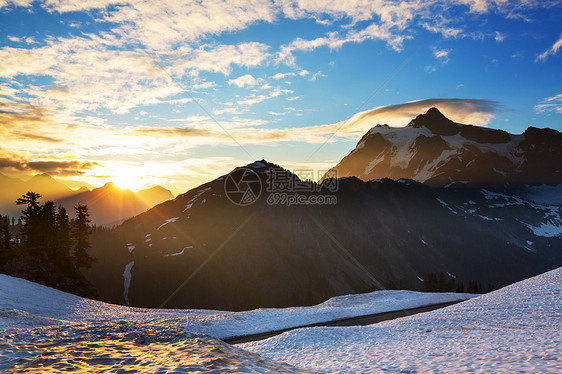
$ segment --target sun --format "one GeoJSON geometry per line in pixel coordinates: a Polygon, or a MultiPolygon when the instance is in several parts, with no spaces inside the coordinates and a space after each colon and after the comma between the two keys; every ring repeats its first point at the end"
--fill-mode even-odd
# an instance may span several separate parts
{"type": "Polygon", "coordinates": [[[111,180],[115,185],[117,187],[123,189],[127,189],[131,190],[135,192],[143,188],[145,184],[145,182],[138,174],[136,170],[131,170],[130,168],[124,167],[116,171],[113,176],[111,180]]]}

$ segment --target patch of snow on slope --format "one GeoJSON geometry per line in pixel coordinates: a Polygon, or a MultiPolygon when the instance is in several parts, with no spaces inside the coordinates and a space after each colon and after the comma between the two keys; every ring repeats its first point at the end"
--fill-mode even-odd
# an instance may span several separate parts
{"type": "Polygon", "coordinates": [[[562,299],[562,267],[549,272],[453,306],[434,311],[367,326],[345,327],[319,327],[294,330],[265,340],[242,344],[238,346],[269,358],[320,371],[359,373],[400,372],[562,372],[562,319],[561,315],[562,299]]]}
{"type": "Polygon", "coordinates": [[[134,246],[133,243],[127,243],[126,245],[129,252],[132,253],[132,252],[135,248],[135,244],[134,246]]]}
{"type": "Polygon", "coordinates": [[[458,214],[458,212],[453,209],[449,204],[438,198],[435,199],[440,203],[440,204],[448,209],[454,214],[458,214]]]}
{"type": "Polygon", "coordinates": [[[466,300],[476,295],[470,294],[448,293],[429,293],[399,290],[390,290],[388,291],[379,291],[363,294],[358,294],[334,297],[318,305],[307,307],[275,308],[259,309],[241,312],[224,313],[191,318],[187,320],[187,327],[191,330],[221,338],[231,337],[289,328],[350,317],[379,313],[453,301],[466,300]]]}
{"type": "Polygon", "coordinates": [[[507,176],[507,173],[500,170],[498,170],[494,168],[493,169],[494,172],[504,176],[507,176]]]}
{"type": "Polygon", "coordinates": [[[495,144],[491,143],[480,143],[464,138],[460,133],[452,136],[440,136],[451,148],[458,150],[468,145],[481,150],[483,152],[490,152],[495,153],[502,157],[509,159],[514,165],[520,166],[525,161],[517,147],[524,137],[520,135],[511,136],[511,142],[495,144]]]}
{"type": "MultiPolygon", "coordinates": [[[[371,134],[380,133],[386,140],[391,142],[393,146],[393,152],[390,161],[390,165],[392,168],[399,167],[404,169],[407,168],[412,154],[412,146],[419,135],[432,136],[432,134],[430,130],[424,127],[420,128],[408,127],[377,126],[370,129],[369,133],[371,134]]],[[[372,161],[367,167],[371,171],[382,158],[380,155],[377,159],[372,161]]],[[[359,144],[358,148],[364,147],[364,144],[359,144]]]]}
{"type": "Polygon", "coordinates": [[[157,231],[161,229],[164,226],[170,223],[175,222],[180,218],[178,217],[174,217],[169,219],[168,219],[162,224],[157,228],[157,231]]]}
{"type": "Polygon", "coordinates": [[[370,174],[374,167],[380,163],[384,158],[384,154],[382,150],[373,160],[369,162],[365,169],[363,173],[366,175],[370,174]]]}
{"type": "Polygon", "coordinates": [[[414,178],[416,181],[423,182],[430,178],[434,176],[436,169],[440,167],[448,161],[449,159],[457,154],[457,150],[444,150],[438,157],[430,162],[425,164],[422,168],[417,170],[414,172],[415,176],[414,178]]]}
{"type": "Polygon", "coordinates": [[[264,162],[260,161],[256,161],[253,163],[248,165],[248,167],[253,168],[265,168],[267,166],[264,162]]]}
{"type": "MultiPolygon", "coordinates": [[[[76,296],[25,280],[0,274],[0,310],[15,310],[22,314],[34,317],[28,321],[38,326],[43,325],[45,320],[88,323],[111,321],[125,321],[133,323],[158,322],[161,326],[179,327],[188,327],[191,331],[206,332],[218,338],[257,333],[343,318],[396,310],[452,301],[465,300],[475,296],[470,294],[442,293],[428,293],[408,291],[378,291],[369,293],[335,297],[319,305],[306,307],[258,309],[244,312],[232,312],[213,310],[187,309],[183,310],[171,309],[135,308],[109,304],[76,296]]],[[[12,319],[0,313],[0,328],[17,327],[21,320],[17,321],[15,325],[12,319]]],[[[130,262],[129,272],[134,264],[130,262]]]]}
{"type": "Polygon", "coordinates": [[[526,186],[524,193],[524,198],[532,201],[537,203],[562,205],[562,184],[558,184],[560,185],[552,186],[543,185],[539,186],[526,186]]]}
{"type": "Polygon", "coordinates": [[[124,279],[124,289],[123,294],[125,301],[127,305],[130,305],[128,294],[132,277],[131,270],[134,264],[134,261],[129,262],[125,267],[124,273],[122,274],[124,279]]]}
{"type": "Polygon", "coordinates": [[[526,205],[540,211],[544,211],[543,221],[537,225],[521,221],[519,222],[529,228],[536,236],[553,237],[562,235],[562,207],[558,205],[545,205],[526,200],[516,197],[490,191],[482,188],[481,192],[487,200],[501,200],[504,202],[490,205],[490,208],[499,208],[507,206],[520,205],[526,205]]]}
{"type": "Polygon", "coordinates": [[[524,223],[536,236],[549,237],[554,237],[562,235],[562,221],[559,216],[557,219],[554,219],[547,222],[542,223],[538,226],[534,226],[526,223],[524,223]]]}
{"type": "Polygon", "coordinates": [[[186,310],[182,311],[132,308],[108,304],[75,296],[24,280],[0,274],[0,334],[1,338],[0,361],[0,373],[44,372],[51,373],[67,372],[140,372],[157,373],[178,372],[280,373],[303,373],[301,370],[282,363],[276,363],[222,342],[214,338],[189,331],[183,325],[184,319],[192,315],[203,315],[207,311],[186,310]]]}
{"type": "Polygon", "coordinates": [[[200,190],[187,202],[185,207],[183,211],[184,212],[191,208],[196,200],[207,191],[208,191],[212,188],[210,187],[208,187],[201,190],[200,190]]]}
{"type": "Polygon", "coordinates": [[[398,129],[390,128],[390,131],[381,131],[384,129],[381,129],[377,132],[383,132],[385,139],[390,141],[396,148],[390,161],[391,168],[398,167],[405,169],[407,168],[413,153],[412,146],[420,135],[424,135],[429,137],[433,135],[430,130],[424,127],[420,128],[408,127],[398,129]]]}
{"type": "Polygon", "coordinates": [[[184,253],[185,249],[192,248],[194,247],[192,246],[187,246],[183,248],[180,252],[168,254],[165,254],[164,257],[170,257],[170,256],[172,257],[180,255],[184,253]]]}

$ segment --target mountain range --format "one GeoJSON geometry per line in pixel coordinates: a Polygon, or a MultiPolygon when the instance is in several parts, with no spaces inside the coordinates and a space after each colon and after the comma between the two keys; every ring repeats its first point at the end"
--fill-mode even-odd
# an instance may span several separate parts
{"type": "Polygon", "coordinates": [[[559,186],[560,132],[529,128],[523,135],[514,135],[501,131],[454,123],[433,108],[402,129],[376,125],[361,140],[355,149],[337,165],[337,191],[328,191],[311,182],[304,182],[292,175],[298,183],[314,185],[304,195],[330,195],[338,199],[335,205],[270,205],[271,192],[263,191],[256,202],[247,206],[234,205],[225,194],[225,184],[231,175],[254,173],[265,187],[273,169],[291,174],[264,160],[257,161],[163,203],[95,239],[93,256],[112,259],[99,264],[86,275],[108,300],[139,306],[197,307],[234,310],[265,307],[313,304],[340,294],[395,287],[423,290],[427,274],[445,274],[446,279],[465,285],[472,281],[494,288],[520,280],[562,265],[562,194],[559,186]]]}
{"type": "MultiPolygon", "coordinates": [[[[388,288],[427,289],[430,278],[458,285],[480,284],[484,289],[494,289],[562,266],[562,243],[561,134],[555,130],[530,128],[520,135],[455,123],[433,108],[401,129],[378,125],[367,132],[354,150],[336,166],[338,179],[332,178],[335,168],[319,183],[300,180],[290,172],[264,160],[256,161],[171,199],[164,189],[158,188],[150,191],[164,201],[148,210],[138,203],[139,195],[108,184],[92,191],[77,192],[60,200],[70,205],[78,201],[100,209],[100,216],[92,209],[92,216],[99,221],[136,215],[113,228],[97,228],[92,235],[90,255],[98,259],[93,267],[82,272],[103,300],[135,306],[232,310],[317,304],[333,296],[388,288]],[[300,203],[289,204],[275,192],[264,189],[275,174],[285,175],[299,187],[300,203]],[[240,198],[233,203],[232,191],[240,198]]],[[[296,190],[286,189],[280,191],[294,197],[296,190]]]]}
{"type": "Polygon", "coordinates": [[[432,108],[426,113],[418,116],[405,127],[390,127],[386,125],[377,125],[365,134],[354,149],[325,175],[330,177],[336,173],[338,177],[354,176],[366,181],[385,177],[395,179],[406,178],[436,186],[468,185],[477,186],[500,186],[508,183],[512,185],[539,184],[556,185],[562,183],[562,133],[555,130],[530,127],[521,135],[510,134],[502,130],[459,124],[447,119],[437,108],[432,108]]]}
{"type": "Polygon", "coordinates": [[[73,207],[79,203],[87,206],[92,220],[97,225],[109,225],[121,223],[124,219],[132,217],[162,202],[173,198],[171,192],[160,186],[139,191],[135,193],[127,189],[118,188],[111,182],[101,187],[90,190],[85,187],[76,190],[72,190],[64,184],[56,180],[47,174],[39,174],[26,181],[17,178],[13,178],[0,174],[0,214],[18,217],[23,207],[14,204],[17,198],[29,191],[40,193],[42,197],[40,201],[44,202],[51,200],[57,205],[62,204],[72,217],[74,213],[73,207]]]}

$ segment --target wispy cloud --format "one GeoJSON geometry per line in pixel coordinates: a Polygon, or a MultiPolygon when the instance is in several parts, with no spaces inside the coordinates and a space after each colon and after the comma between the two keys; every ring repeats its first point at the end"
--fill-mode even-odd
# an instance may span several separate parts
{"type": "Polygon", "coordinates": [[[500,33],[502,32],[496,31],[495,33],[495,37],[494,37],[497,42],[503,42],[505,40],[506,36],[507,35],[500,33]]]}
{"type": "Polygon", "coordinates": [[[43,173],[47,173],[56,176],[71,176],[84,175],[86,171],[99,164],[96,162],[76,160],[61,160],[53,159],[31,160],[29,154],[16,152],[0,147],[0,171],[5,172],[43,173]]]}
{"type": "Polygon", "coordinates": [[[449,27],[440,22],[441,23],[430,25],[427,21],[421,24],[423,28],[431,32],[440,34],[446,38],[455,38],[459,37],[463,35],[463,29],[456,27],[449,27]]]}
{"type": "Polygon", "coordinates": [[[433,50],[433,54],[435,58],[439,60],[443,63],[445,63],[445,64],[449,62],[449,57],[451,50],[449,49],[440,49],[434,48],[433,50]]]}
{"type": "Polygon", "coordinates": [[[562,94],[557,94],[555,96],[543,99],[539,104],[535,105],[534,109],[536,113],[543,114],[551,112],[555,113],[562,114],[562,94]]]}
{"type": "Polygon", "coordinates": [[[550,56],[553,56],[557,54],[560,48],[561,50],[562,46],[562,34],[561,34],[558,40],[548,49],[536,57],[535,62],[544,61],[550,56]]]}
{"type": "Polygon", "coordinates": [[[343,133],[361,133],[377,124],[387,124],[391,126],[404,126],[408,124],[411,119],[420,114],[425,113],[430,107],[436,107],[447,117],[456,122],[481,126],[487,125],[501,107],[498,102],[478,99],[443,99],[434,98],[413,101],[401,104],[389,105],[376,108],[356,114],[339,130],[343,133]]]}
{"type": "Polygon", "coordinates": [[[293,72],[288,72],[286,73],[277,73],[270,78],[277,80],[283,79],[289,76],[294,76],[297,74],[293,72]]]}

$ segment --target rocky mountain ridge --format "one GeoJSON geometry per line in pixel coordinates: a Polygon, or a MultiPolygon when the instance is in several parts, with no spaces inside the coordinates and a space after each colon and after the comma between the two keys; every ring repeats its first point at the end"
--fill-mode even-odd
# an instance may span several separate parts
{"type": "Polygon", "coordinates": [[[459,186],[463,185],[482,186],[523,185],[555,185],[562,184],[562,133],[555,130],[530,127],[521,135],[510,134],[504,131],[469,125],[458,124],[448,119],[435,108],[430,108],[427,113],[418,116],[405,127],[400,128],[378,125],[369,130],[358,143],[355,149],[325,175],[330,176],[337,172],[338,177],[355,176],[363,180],[369,180],[387,177],[393,179],[407,178],[435,186],[459,186]]]}

